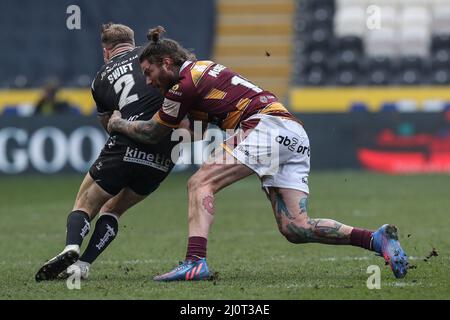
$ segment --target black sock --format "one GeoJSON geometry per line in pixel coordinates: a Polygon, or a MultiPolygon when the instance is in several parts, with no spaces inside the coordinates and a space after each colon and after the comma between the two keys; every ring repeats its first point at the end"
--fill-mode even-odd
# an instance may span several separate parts
{"type": "Polygon", "coordinates": [[[91,263],[97,259],[97,258],[115,238],[118,232],[118,221],[116,217],[110,214],[102,214],[98,219],[96,223],[94,231],[90,239],[88,246],[79,260],[86,262],[91,263]]]}
{"type": "Polygon", "coordinates": [[[67,226],[66,245],[76,245],[81,246],[83,240],[89,232],[90,226],[90,219],[87,213],[83,211],[79,210],[75,210],[69,214],[67,221],[67,226]]]}

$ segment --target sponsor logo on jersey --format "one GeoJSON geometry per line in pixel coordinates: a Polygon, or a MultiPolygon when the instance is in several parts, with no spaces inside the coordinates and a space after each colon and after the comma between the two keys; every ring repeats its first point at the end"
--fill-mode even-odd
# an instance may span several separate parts
{"type": "Polygon", "coordinates": [[[144,116],[144,112],[142,112],[136,115],[133,115],[127,118],[128,121],[135,121],[139,119],[139,116],[140,118],[143,114],[144,116]]]}
{"type": "Polygon", "coordinates": [[[295,137],[291,137],[278,135],[275,139],[279,144],[284,146],[288,148],[291,152],[295,152],[301,154],[305,154],[305,152],[308,157],[310,157],[310,150],[309,146],[307,146],[299,145],[299,140],[295,137]]]}
{"type": "Polygon", "coordinates": [[[251,165],[252,164],[256,164],[261,162],[259,160],[258,162],[258,157],[251,154],[244,146],[240,145],[239,144],[235,150],[242,152],[248,159],[251,165]]]}
{"type": "Polygon", "coordinates": [[[182,92],[177,90],[179,89],[179,86],[180,88],[179,84],[174,85],[170,90],[169,88],[169,93],[179,96],[182,96],[182,92]]]}
{"type": "Polygon", "coordinates": [[[148,166],[164,172],[168,172],[172,164],[172,160],[159,153],[154,154],[154,153],[142,151],[137,148],[133,148],[127,147],[125,155],[122,161],[135,163],[148,166]]]}
{"type": "Polygon", "coordinates": [[[107,142],[108,149],[109,148],[111,148],[115,146],[116,142],[116,140],[117,136],[110,136],[110,137],[107,142]]]}
{"type": "Polygon", "coordinates": [[[101,168],[103,165],[102,161],[99,161],[97,165],[95,166],[97,170],[101,170],[101,168]]]}
{"type": "Polygon", "coordinates": [[[123,66],[121,65],[127,64],[131,61],[136,59],[140,56],[139,55],[135,55],[119,62],[116,62],[112,64],[107,64],[104,71],[101,74],[101,79],[99,80],[103,80],[104,77],[109,73],[113,71],[118,67],[123,66]]]}

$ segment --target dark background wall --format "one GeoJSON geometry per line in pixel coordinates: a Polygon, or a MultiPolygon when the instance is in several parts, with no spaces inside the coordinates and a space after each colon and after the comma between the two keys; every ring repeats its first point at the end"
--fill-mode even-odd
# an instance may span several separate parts
{"type": "Polygon", "coordinates": [[[361,162],[358,158],[358,149],[367,148],[371,150],[387,152],[419,152],[429,156],[435,144],[441,144],[440,153],[450,154],[450,124],[449,113],[399,113],[395,112],[367,113],[361,113],[297,114],[298,117],[304,121],[305,127],[310,139],[311,149],[311,163],[312,169],[335,169],[362,168],[361,162]],[[388,131],[392,134],[392,140],[385,142],[380,140],[381,134],[388,131]]]}
{"type": "Polygon", "coordinates": [[[195,48],[195,52],[199,58],[210,58],[215,30],[215,1],[205,0],[186,1],[182,0],[134,0],[130,1],[116,0],[47,0],[43,1],[29,0],[2,0],[0,4],[0,38],[2,42],[0,53],[0,88],[14,86],[18,75],[26,78],[25,87],[40,86],[50,78],[58,77],[64,86],[85,86],[103,63],[100,41],[100,24],[112,21],[128,25],[134,29],[137,44],[145,44],[147,29],[159,25],[165,26],[167,32],[166,36],[181,42],[186,48],[195,48]],[[66,25],[66,20],[70,16],[66,11],[69,5],[79,5],[81,12],[81,30],[69,30],[66,25]]]}

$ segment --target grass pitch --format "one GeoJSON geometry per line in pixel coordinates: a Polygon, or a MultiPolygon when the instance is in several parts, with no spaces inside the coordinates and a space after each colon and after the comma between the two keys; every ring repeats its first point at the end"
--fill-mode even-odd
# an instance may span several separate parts
{"type": "Polygon", "coordinates": [[[348,246],[329,246],[316,244],[296,245],[288,243],[279,233],[269,204],[259,187],[259,181],[253,176],[222,191],[216,198],[216,218],[208,244],[208,264],[218,277],[215,281],[180,283],[154,283],[151,276],[170,270],[184,257],[187,237],[187,174],[174,174],[151,196],[125,214],[121,221],[118,237],[93,265],[90,278],[81,283],[81,290],[68,290],[64,281],[38,283],[34,282],[34,274],[45,260],[57,254],[64,246],[66,217],[71,210],[82,176],[0,178],[0,299],[277,299],[450,299],[450,182],[448,175],[410,176],[390,176],[361,172],[311,172],[310,187],[309,215],[315,218],[331,218],[350,225],[374,229],[385,223],[392,223],[398,225],[402,246],[411,257],[410,263],[415,266],[404,279],[396,280],[382,259],[365,250],[348,246]],[[378,265],[381,269],[381,290],[369,290],[366,286],[368,265],[378,265]],[[425,259],[434,248],[439,255],[425,259]]]}

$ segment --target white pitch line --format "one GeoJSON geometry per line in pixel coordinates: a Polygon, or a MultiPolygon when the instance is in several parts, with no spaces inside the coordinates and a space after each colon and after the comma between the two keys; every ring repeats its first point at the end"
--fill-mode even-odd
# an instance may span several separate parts
{"type": "Polygon", "coordinates": [[[154,259],[156,260],[151,259],[147,260],[148,259],[140,260],[138,259],[134,260],[127,260],[123,261],[113,260],[101,260],[96,263],[108,265],[123,264],[130,264],[134,265],[139,264],[151,264],[163,262],[173,262],[172,260],[168,260],[154,259]]]}
{"type": "MultiPolygon", "coordinates": [[[[334,256],[330,257],[325,257],[318,259],[321,261],[327,262],[344,261],[356,261],[369,260],[374,258],[378,258],[378,257],[374,255],[375,256],[360,256],[362,257],[354,256],[346,256],[338,257],[334,256]]],[[[422,257],[410,256],[407,258],[411,261],[422,260],[426,259],[426,257],[422,257]]],[[[450,260],[450,256],[443,256],[442,258],[449,260],[450,260]]]]}
{"type": "MultiPolygon", "coordinates": [[[[280,284],[270,285],[265,286],[269,288],[280,289],[286,289],[305,288],[328,289],[333,289],[335,288],[340,289],[344,288],[349,289],[355,288],[356,290],[361,288],[358,286],[351,286],[349,287],[345,285],[341,285],[327,284],[328,285],[321,284],[317,284],[307,283],[309,284],[301,283],[295,283],[291,284],[284,285],[280,284]]],[[[426,284],[419,282],[413,282],[409,283],[401,282],[381,282],[381,290],[384,287],[436,287],[432,284],[426,284]]],[[[365,285],[365,281],[363,285],[365,285]]]]}
{"type": "MultiPolygon", "coordinates": [[[[171,263],[176,263],[176,259],[135,259],[133,260],[100,260],[94,263],[96,264],[113,265],[132,264],[130,265],[148,264],[171,263]]],[[[324,262],[349,261],[363,261],[370,260],[374,258],[376,259],[380,257],[375,256],[349,256],[335,257],[337,256],[325,257],[319,258],[319,261],[324,262]]],[[[0,261],[0,265],[20,266],[21,265],[39,265],[44,263],[46,261],[29,261],[13,262],[4,260],[0,261]]],[[[411,261],[422,261],[427,257],[422,257],[410,256],[409,259],[411,261]]],[[[302,257],[296,258],[290,257],[289,261],[302,261],[302,257]]],[[[443,259],[450,260],[450,256],[438,256],[443,259]]],[[[432,261],[433,258],[428,258],[432,261]]]]}
{"type": "MultiPolygon", "coordinates": [[[[153,260],[125,260],[121,261],[117,260],[102,260],[95,262],[95,264],[112,265],[121,265],[126,264],[130,265],[145,264],[154,264],[163,262],[164,263],[174,263],[176,262],[175,258],[174,260],[170,259],[171,260],[165,259],[157,259],[153,260]]],[[[27,261],[15,262],[13,263],[9,261],[0,261],[0,265],[16,266],[25,265],[41,265],[46,262],[44,261],[27,261]]]]}
{"type": "Polygon", "coordinates": [[[363,257],[349,256],[346,256],[342,257],[328,257],[320,258],[320,261],[329,261],[333,262],[341,260],[348,261],[356,261],[369,260],[373,257],[361,256],[363,257]]]}

